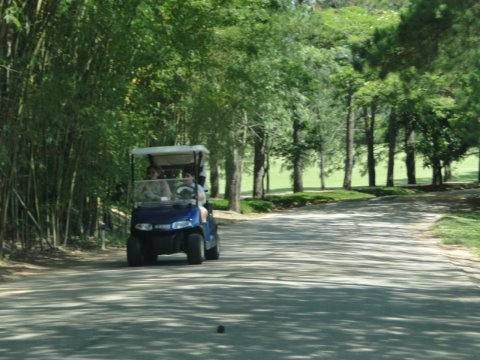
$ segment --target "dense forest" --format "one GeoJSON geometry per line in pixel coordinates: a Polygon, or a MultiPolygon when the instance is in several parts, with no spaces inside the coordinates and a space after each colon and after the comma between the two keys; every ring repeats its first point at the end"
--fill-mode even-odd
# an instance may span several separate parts
{"type": "Polygon", "coordinates": [[[353,165],[365,168],[371,186],[377,186],[375,164],[380,160],[388,162],[388,174],[381,185],[394,186],[395,154],[404,154],[409,184],[415,184],[415,161],[421,161],[432,170],[432,184],[440,184],[449,178],[451,163],[479,149],[480,64],[479,25],[480,2],[472,0],[341,0],[305,1],[283,0],[84,0],[0,0],[0,258],[4,244],[25,248],[65,245],[72,239],[96,234],[100,217],[113,207],[129,201],[129,152],[133,147],[204,143],[213,153],[209,160],[211,196],[226,196],[232,210],[239,210],[240,187],[245,165],[254,171],[253,197],[264,197],[270,157],[282,158],[292,172],[292,192],[302,192],[304,166],[318,166],[320,173],[319,189],[326,187],[325,176],[340,167],[344,172],[343,188],[350,189],[353,165]],[[219,175],[226,179],[225,189],[218,189],[219,175]],[[359,153],[368,160],[365,164],[356,162],[359,153]]]}

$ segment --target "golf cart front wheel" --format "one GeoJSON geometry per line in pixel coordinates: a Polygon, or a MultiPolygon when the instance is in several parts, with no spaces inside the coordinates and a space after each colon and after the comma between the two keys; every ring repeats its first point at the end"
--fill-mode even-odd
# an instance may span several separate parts
{"type": "Polygon", "coordinates": [[[202,235],[198,234],[190,234],[187,239],[187,260],[190,265],[195,265],[202,264],[204,256],[204,248],[203,239],[202,235]]]}
{"type": "Polygon", "coordinates": [[[143,265],[144,259],[141,243],[139,239],[135,237],[131,236],[127,241],[127,261],[129,265],[130,266],[134,267],[143,265]]]}
{"type": "Polygon", "coordinates": [[[220,257],[220,240],[218,234],[215,234],[214,236],[216,243],[217,244],[213,247],[207,250],[205,250],[205,258],[208,260],[218,260],[220,257]]]}

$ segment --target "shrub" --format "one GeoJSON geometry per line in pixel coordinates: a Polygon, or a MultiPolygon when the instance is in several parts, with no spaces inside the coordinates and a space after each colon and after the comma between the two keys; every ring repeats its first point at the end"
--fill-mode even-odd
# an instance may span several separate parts
{"type": "MultiPolygon", "coordinates": [[[[275,207],[271,201],[258,199],[248,198],[250,199],[242,199],[240,202],[241,213],[245,213],[260,212],[258,213],[268,212],[272,211],[275,207]]],[[[228,201],[221,199],[210,199],[209,202],[213,204],[214,210],[228,211],[228,201]]]]}
{"type": "Polygon", "coordinates": [[[359,188],[358,191],[364,193],[373,195],[378,197],[379,196],[383,196],[394,195],[398,196],[405,195],[413,195],[419,193],[418,189],[409,188],[395,187],[371,187],[367,188],[359,188]]]}

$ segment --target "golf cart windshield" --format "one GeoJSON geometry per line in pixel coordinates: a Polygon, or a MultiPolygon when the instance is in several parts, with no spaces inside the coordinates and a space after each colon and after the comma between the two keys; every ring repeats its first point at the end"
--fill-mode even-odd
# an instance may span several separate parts
{"type": "Polygon", "coordinates": [[[139,148],[133,149],[131,153],[132,159],[133,200],[137,206],[164,206],[196,204],[195,196],[197,183],[203,174],[205,159],[209,152],[203,145],[195,145],[193,146],[173,146],[159,147],[139,148]],[[159,172],[160,178],[155,180],[145,179],[145,169],[153,165],[159,172]],[[194,182],[187,178],[182,178],[182,173],[187,170],[197,180],[194,182]]]}
{"type": "Polygon", "coordinates": [[[157,206],[182,205],[195,204],[195,184],[187,184],[188,179],[181,179],[138,180],[134,181],[134,200],[137,206],[157,206]]]}

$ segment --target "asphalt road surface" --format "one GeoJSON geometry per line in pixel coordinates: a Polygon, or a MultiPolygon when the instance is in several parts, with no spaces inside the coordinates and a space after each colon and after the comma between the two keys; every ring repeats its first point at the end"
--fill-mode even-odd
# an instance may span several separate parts
{"type": "Polygon", "coordinates": [[[184,255],[160,257],[156,265],[139,268],[127,268],[124,256],[111,259],[94,266],[75,268],[0,284],[0,359],[339,359],[480,359],[480,288],[471,271],[455,262],[427,231],[447,207],[439,201],[418,202],[403,199],[380,199],[344,202],[305,208],[221,227],[222,252],[221,260],[206,262],[199,266],[188,266],[184,255]],[[224,325],[225,333],[216,333],[219,325],[224,325]]]}

